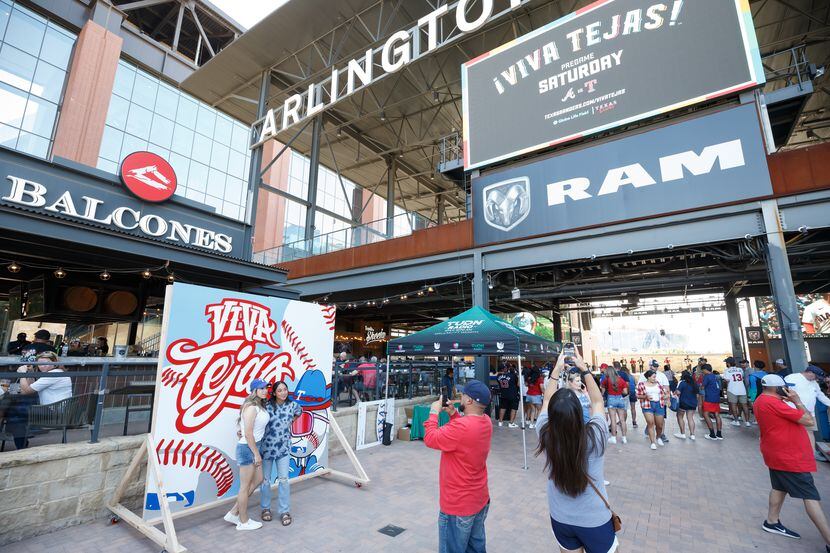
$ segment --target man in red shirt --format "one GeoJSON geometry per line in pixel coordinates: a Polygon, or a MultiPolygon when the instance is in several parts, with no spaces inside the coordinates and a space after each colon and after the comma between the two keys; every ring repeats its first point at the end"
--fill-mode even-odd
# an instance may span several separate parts
{"type": "Polygon", "coordinates": [[[826,542],[826,551],[830,553],[830,526],[820,506],[820,498],[811,473],[817,470],[816,464],[806,429],[814,424],[814,418],[802,403],[800,397],[792,388],[788,388],[783,378],[773,373],[762,377],[763,394],[759,395],[753,406],[760,431],[760,449],[766,465],[769,469],[772,489],[770,493],[768,516],[761,527],[766,531],[798,540],[800,535],[786,528],[778,519],[786,495],[803,500],[808,515],[826,542]],[[784,401],[794,404],[794,408],[784,401]]]}
{"type": "Polygon", "coordinates": [[[490,402],[490,392],[487,386],[480,381],[472,380],[465,385],[462,392],[460,409],[465,415],[460,415],[451,403],[443,407],[443,397],[432,404],[429,418],[424,424],[426,446],[441,451],[439,474],[440,505],[439,522],[439,553],[486,553],[485,523],[490,501],[488,488],[486,460],[490,450],[492,431],[492,421],[485,414],[485,409],[490,402]],[[450,422],[438,429],[438,415],[442,408],[450,414],[450,422]]]}

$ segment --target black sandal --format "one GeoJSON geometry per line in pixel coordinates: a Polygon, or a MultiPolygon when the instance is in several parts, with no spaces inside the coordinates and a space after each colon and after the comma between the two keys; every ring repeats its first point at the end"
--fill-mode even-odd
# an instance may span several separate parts
{"type": "Polygon", "coordinates": [[[288,513],[283,513],[281,516],[281,522],[284,527],[290,525],[292,522],[292,518],[290,514],[288,513]]]}
{"type": "Polygon", "coordinates": [[[270,510],[271,509],[264,509],[263,508],[261,517],[262,521],[272,521],[272,514],[270,510]]]}

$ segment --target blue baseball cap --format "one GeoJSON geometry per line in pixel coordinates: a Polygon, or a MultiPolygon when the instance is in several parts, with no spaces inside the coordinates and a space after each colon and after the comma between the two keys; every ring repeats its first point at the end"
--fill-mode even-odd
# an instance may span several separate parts
{"type": "Polygon", "coordinates": [[[805,372],[811,372],[815,374],[818,378],[824,378],[825,374],[825,372],[821,368],[814,365],[808,365],[805,370],[805,372]]]}
{"type": "Polygon", "coordinates": [[[478,403],[485,405],[489,405],[491,398],[491,394],[488,386],[478,380],[471,380],[466,383],[462,391],[462,393],[473,399],[478,403]]]}
{"type": "Polygon", "coordinates": [[[256,391],[254,390],[260,389],[267,388],[268,384],[265,380],[257,378],[258,379],[255,379],[251,382],[249,387],[251,392],[256,391]]]}

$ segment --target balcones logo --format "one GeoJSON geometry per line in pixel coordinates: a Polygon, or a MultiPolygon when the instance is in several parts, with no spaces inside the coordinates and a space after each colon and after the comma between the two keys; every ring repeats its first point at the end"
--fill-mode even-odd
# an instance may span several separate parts
{"type": "Polygon", "coordinates": [[[123,183],[134,195],[145,201],[156,203],[167,200],[174,194],[177,184],[175,172],[168,162],[155,153],[141,151],[130,154],[123,160],[120,172],[123,183]]]}

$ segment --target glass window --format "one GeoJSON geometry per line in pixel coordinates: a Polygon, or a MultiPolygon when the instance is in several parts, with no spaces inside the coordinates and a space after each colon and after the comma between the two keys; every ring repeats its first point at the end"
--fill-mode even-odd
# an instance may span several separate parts
{"type": "Polygon", "coordinates": [[[67,32],[59,28],[50,22],[46,30],[43,42],[40,58],[61,69],[67,69],[75,39],[74,36],[67,32]]]}
{"type": "Polygon", "coordinates": [[[11,126],[0,124],[0,145],[5,146],[11,148],[15,147],[18,139],[19,133],[19,129],[11,126]]]}
{"type": "Polygon", "coordinates": [[[174,122],[164,117],[157,114],[153,117],[153,121],[150,136],[150,142],[154,143],[168,149],[171,147],[172,140],[174,129],[174,122]]]}
{"type": "MultiPolygon", "coordinates": [[[[147,72],[121,60],[119,64],[107,119],[108,128],[99,152],[100,159],[117,163],[132,151],[144,149],[157,153],[168,160],[176,171],[178,179],[177,194],[204,203],[219,212],[237,218],[243,216],[247,197],[245,182],[246,169],[250,156],[246,147],[240,151],[230,148],[238,133],[247,147],[246,127],[213,107],[198,101],[147,72]],[[230,178],[230,188],[225,187],[230,178]]],[[[110,165],[101,161],[102,168],[110,165]]]]}
{"type": "Polygon", "coordinates": [[[47,63],[41,61],[38,65],[32,84],[31,93],[55,103],[59,102],[62,91],[62,87],[55,86],[55,83],[64,83],[65,72],[47,63]]]}
{"type": "Polygon", "coordinates": [[[48,153],[49,143],[48,139],[25,132],[21,132],[18,141],[16,149],[23,152],[39,157],[45,158],[48,153]]]}
{"type": "Polygon", "coordinates": [[[129,109],[129,101],[119,96],[113,95],[111,98],[108,110],[106,123],[119,129],[124,129],[126,126],[129,109]]]}
{"type": "Polygon", "coordinates": [[[124,98],[129,100],[132,94],[132,90],[135,78],[135,70],[132,66],[120,61],[116,73],[113,92],[124,98]]]}
{"type": "Polygon", "coordinates": [[[132,104],[128,115],[127,124],[125,130],[126,132],[146,141],[149,137],[152,118],[152,111],[141,107],[136,104],[132,104]]]}
{"type": "Polygon", "coordinates": [[[174,89],[165,84],[161,84],[158,89],[155,108],[155,113],[159,114],[171,120],[175,120],[178,102],[179,93],[174,89]]]}
{"type": "Polygon", "coordinates": [[[7,24],[11,13],[12,8],[10,4],[3,0],[0,4],[0,39],[4,36],[6,29],[7,24]]]}
{"type": "Polygon", "coordinates": [[[199,105],[196,127],[196,131],[208,137],[213,137],[216,120],[216,112],[206,105],[199,105]]]}
{"type": "Polygon", "coordinates": [[[158,81],[138,72],[135,79],[131,101],[150,110],[154,108],[156,100],[156,94],[158,87],[158,81]]]}
{"type": "Polygon", "coordinates": [[[14,46],[32,55],[37,56],[40,52],[46,28],[46,20],[23,8],[16,4],[12,11],[10,19],[4,39],[5,42],[14,46]]]}
{"type": "Polygon", "coordinates": [[[22,126],[22,130],[28,131],[46,138],[50,139],[56,118],[57,110],[57,105],[30,95],[27,105],[22,126]]]}
{"type": "Polygon", "coordinates": [[[4,44],[0,50],[0,80],[24,91],[29,91],[32,80],[34,76],[37,63],[37,58],[7,44],[4,44]]]}
{"type": "Polygon", "coordinates": [[[0,121],[11,126],[19,127],[22,123],[25,111],[27,95],[15,88],[0,82],[0,121]]]}
{"type": "Polygon", "coordinates": [[[233,126],[232,134],[231,147],[236,150],[244,153],[248,152],[250,128],[238,124],[233,126]]]}
{"type": "Polygon", "coordinates": [[[117,173],[118,169],[118,164],[114,162],[107,160],[102,157],[100,157],[96,166],[99,169],[108,172],[113,173],[117,173]]]}
{"type": "Polygon", "coordinates": [[[104,130],[102,138],[102,145],[99,154],[100,157],[113,162],[117,164],[120,160],[120,155],[124,133],[117,129],[107,125],[104,130]]]}

